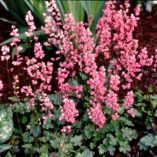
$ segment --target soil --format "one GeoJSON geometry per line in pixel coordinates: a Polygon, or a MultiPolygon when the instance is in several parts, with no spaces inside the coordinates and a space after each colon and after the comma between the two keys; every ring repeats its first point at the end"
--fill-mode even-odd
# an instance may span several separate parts
{"type": "MultiPolygon", "coordinates": [[[[3,95],[2,98],[2,102],[4,102],[4,104],[7,100],[7,97],[11,95],[12,92],[11,91],[12,88],[11,87],[8,82],[9,82],[6,70],[6,64],[4,62],[0,62],[0,70],[1,68],[0,75],[0,80],[4,80],[6,81],[3,81],[4,87],[3,95]]],[[[11,28],[11,24],[3,21],[1,19],[0,21],[0,43],[4,41],[10,37],[11,28]]],[[[1,18],[12,19],[10,15],[0,6],[0,16],[1,18]]]]}
{"type": "Polygon", "coordinates": [[[142,12],[140,16],[140,19],[138,23],[138,26],[135,31],[135,38],[139,40],[139,47],[140,49],[144,47],[147,47],[149,53],[150,53],[154,52],[157,47],[157,8],[156,10],[150,13],[148,12],[142,12]]]}

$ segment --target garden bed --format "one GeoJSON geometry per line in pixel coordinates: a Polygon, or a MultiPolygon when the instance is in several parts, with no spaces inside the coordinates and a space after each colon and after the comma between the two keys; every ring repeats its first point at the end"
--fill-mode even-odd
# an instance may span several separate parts
{"type": "MultiPolygon", "coordinates": [[[[13,135],[9,144],[17,140],[17,144],[13,144],[13,148],[20,147],[20,145],[23,145],[22,150],[29,154],[29,150],[31,150],[33,155],[36,151],[40,154],[42,151],[42,154],[47,153],[50,145],[53,147],[49,150],[53,150],[59,149],[59,154],[67,154],[66,150],[71,150],[75,151],[70,153],[75,153],[79,154],[79,152],[75,152],[76,147],[79,151],[79,147],[85,152],[84,154],[88,153],[92,156],[92,152],[87,149],[89,143],[95,157],[97,157],[99,153],[102,154],[107,151],[106,155],[109,156],[114,152],[115,157],[135,156],[137,157],[140,153],[140,157],[150,156],[157,152],[153,147],[152,151],[142,151],[139,153],[139,145],[137,144],[139,141],[146,134],[142,131],[147,127],[139,121],[144,117],[147,124],[147,117],[150,125],[152,119],[155,125],[156,118],[153,119],[152,117],[155,111],[152,110],[152,108],[148,108],[148,112],[151,113],[147,115],[147,102],[150,106],[155,102],[151,103],[156,99],[152,92],[150,87],[145,97],[141,91],[135,91],[135,109],[139,110],[141,117],[138,115],[136,119],[132,117],[127,115],[125,111],[121,110],[122,111],[118,110],[120,117],[117,121],[112,121],[113,117],[113,112],[111,112],[103,106],[106,114],[110,114],[109,121],[107,120],[107,124],[103,128],[100,123],[100,130],[96,131],[96,127],[90,122],[88,117],[84,110],[89,107],[89,103],[87,103],[91,98],[86,92],[91,91],[82,82],[87,80],[88,76],[81,74],[83,73],[78,72],[73,75],[78,74],[78,77],[70,79],[66,78],[65,80],[72,81],[72,87],[77,87],[78,89],[77,82],[80,78],[80,83],[85,90],[84,91],[87,96],[78,102],[80,97],[74,93],[70,94],[73,99],[64,98],[63,105],[67,101],[71,106],[69,104],[69,108],[75,105],[73,100],[76,95],[78,104],[77,108],[79,108],[81,114],[78,116],[74,108],[72,108],[75,112],[79,119],[83,120],[74,124],[76,128],[71,135],[75,134],[74,137],[70,137],[68,133],[68,129],[65,131],[62,128],[62,133],[67,131],[67,137],[65,133],[60,134],[61,127],[65,123],[59,122],[57,118],[59,118],[57,109],[61,111],[62,115],[63,107],[61,110],[61,102],[54,104],[56,105],[54,111],[55,118],[52,118],[50,124],[48,123],[41,125],[41,121],[38,120],[41,115],[44,116],[39,112],[43,110],[41,110],[41,106],[35,106],[35,110],[27,111],[27,108],[25,108],[25,104],[28,104],[27,100],[19,103],[23,107],[22,110],[18,108],[18,102],[14,98],[15,107],[17,104],[17,109],[13,115],[14,121],[16,121],[15,125],[17,136],[13,135]],[[33,144],[37,144],[33,151],[32,147],[33,144]],[[105,135],[102,145],[101,137],[105,135]],[[19,120],[19,116],[22,120],[22,121],[20,126],[19,120]],[[53,130],[57,131],[53,134],[49,132],[53,130]],[[118,150],[116,147],[116,145],[121,146],[118,150]],[[85,131],[80,130],[81,125],[85,131]],[[144,105],[143,107],[137,105],[141,104],[140,103],[144,105]],[[99,145],[99,151],[98,153],[97,145],[99,145]],[[23,141],[19,141],[22,136],[23,141]],[[39,140],[41,145],[38,147],[39,140]],[[111,147],[108,147],[108,144],[111,144],[111,147]],[[130,148],[132,152],[128,152],[130,148]],[[58,130],[55,130],[56,125],[58,130]],[[52,140],[48,141],[50,137],[52,140]],[[119,149],[123,154],[118,151],[119,149]],[[59,139],[61,141],[56,141],[59,139]],[[30,126],[31,123],[32,129],[30,126]],[[75,81],[72,79],[76,79],[75,81]],[[84,104],[84,106],[80,105],[84,104]],[[91,142],[90,140],[94,140],[91,142]]],[[[134,33],[134,37],[139,40],[139,50],[145,47],[147,47],[150,56],[154,52],[157,47],[157,12],[155,11],[151,13],[145,12],[141,13],[140,20],[136,29],[134,33]]],[[[8,73],[7,68],[5,63],[0,62],[0,80],[3,80],[4,87],[3,92],[2,100],[1,101],[3,104],[8,102],[7,98],[13,95],[13,88],[11,83],[13,80],[8,79],[13,79],[13,75],[8,77],[8,73]]],[[[9,38],[11,25],[5,22],[1,22],[0,29],[0,42],[4,41],[5,39],[9,38]]],[[[68,124],[76,120],[66,119],[63,114],[62,119],[68,124]]],[[[156,134],[156,126],[152,126],[152,128],[147,129],[153,130],[156,134]]],[[[54,72],[56,67],[58,68],[58,62],[54,62],[54,72]]],[[[54,86],[57,86],[57,82],[58,81],[54,82],[54,86]]],[[[133,104],[134,100],[131,99],[131,103],[133,104]]],[[[82,30],[86,31],[87,30],[82,27],[82,30]]],[[[21,78],[25,79],[25,74],[21,78]]],[[[56,80],[56,74],[53,73],[55,78],[56,80]]],[[[123,96],[124,96],[124,93],[119,93],[123,96]]],[[[11,63],[7,64],[11,67],[11,63]]],[[[74,67],[76,71],[78,67],[74,67]]],[[[52,154],[57,155],[53,151],[52,154]]],[[[141,80],[142,85],[143,84],[143,80],[141,80]]],[[[147,136],[146,139],[150,139],[147,136]]],[[[146,148],[140,145],[143,148],[141,149],[146,148]]],[[[141,143],[144,142],[145,138],[141,143]]],[[[52,99],[54,99],[53,94],[52,99]]],[[[40,97],[38,103],[40,102],[40,97]]],[[[156,138],[157,136],[151,138],[156,138]]],[[[69,127],[67,124],[67,128],[69,127]]],[[[157,145],[156,143],[153,145],[157,145]]]]}

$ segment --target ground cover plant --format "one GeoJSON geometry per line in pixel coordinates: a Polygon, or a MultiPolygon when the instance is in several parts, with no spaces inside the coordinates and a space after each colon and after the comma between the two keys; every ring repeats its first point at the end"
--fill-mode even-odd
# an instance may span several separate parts
{"type": "Polygon", "coordinates": [[[4,80],[0,81],[1,98],[1,102],[6,104],[1,104],[0,124],[1,128],[0,137],[0,151],[3,156],[39,156],[43,157],[56,156],[75,156],[79,157],[88,156],[114,156],[119,154],[122,156],[141,156],[145,154],[155,156],[157,153],[155,149],[157,145],[156,124],[157,111],[156,106],[157,97],[154,91],[156,90],[157,51],[149,54],[146,47],[139,49],[137,40],[133,38],[133,33],[136,27],[140,12],[140,6],[135,7],[134,13],[130,13],[130,5],[128,1],[123,4],[119,4],[115,1],[107,1],[102,12],[103,16],[99,18],[94,31],[93,30],[91,18],[86,21],[78,21],[71,13],[65,14],[64,19],[61,19],[60,11],[57,7],[55,1],[47,2],[48,12],[44,14],[45,18],[45,25],[39,30],[36,28],[31,11],[28,11],[25,19],[29,29],[23,34],[19,34],[17,26],[12,26],[11,39],[2,43],[1,52],[1,60],[7,68],[8,84],[12,85],[12,91],[7,99],[4,100],[5,90],[4,80]]]}

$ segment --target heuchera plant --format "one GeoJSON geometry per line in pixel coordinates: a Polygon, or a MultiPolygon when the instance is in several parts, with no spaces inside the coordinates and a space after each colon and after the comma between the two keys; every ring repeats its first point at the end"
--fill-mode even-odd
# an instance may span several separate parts
{"type": "MultiPolygon", "coordinates": [[[[133,39],[133,33],[139,19],[140,7],[136,6],[134,14],[130,14],[129,9],[130,5],[128,1],[123,5],[119,5],[114,1],[106,2],[102,17],[100,18],[96,27],[97,32],[94,36],[89,28],[87,23],[81,22],[76,22],[72,15],[73,14],[65,14],[64,23],[61,24],[60,13],[54,0],[50,2],[47,2],[48,14],[45,14],[45,25],[42,29],[48,36],[47,42],[43,43],[47,46],[55,45],[58,49],[55,53],[58,57],[52,57],[50,61],[45,60],[45,54],[43,49],[43,45],[33,33],[36,28],[33,21],[34,19],[30,11],[26,14],[26,21],[29,27],[28,31],[25,33],[29,38],[31,43],[34,47],[30,56],[24,56],[20,53],[24,48],[18,44],[21,42],[18,38],[19,35],[17,27],[13,26],[11,36],[15,37],[11,44],[2,46],[1,51],[1,61],[8,63],[8,62],[12,62],[12,73],[22,66],[29,80],[25,82],[25,84],[18,86],[20,81],[18,75],[14,76],[14,82],[12,83],[15,96],[20,98],[20,95],[23,94],[30,99],[30,108],[33,108],[37,101],[39,102],[43,113],[43,122],[46,123],[47,119],[53,116],[53,108],[55,104],[52,104],[48,96],[49,92],[53,91],[52,81],[55,79],[53,73],[57,71],[58,90],[54,92],[62,93],[62,103],[60,107],[60,120],[65,122],[65,126],[60,130],[63,132],[70,132],[73,123],[75,123],[79,114],[79,108],[77,105],[79,100],[83,99],[84,86],[81,84],[70,84],[68,79],[75,79],[82,72],[88,79],[84,82],[85,86],[89,87],[88,95],[90,95],[88,100],[89,106],[86,110],[91,120],[100,128],[104,127],[107,117],[107,113],[104,112],[103,108],[106,107],[110,109],[112,119],[115,120],[119,117],[118,113],[121,106],[123,106],[130,115],[134,117],[135,114],[133,106],[134,102],[134,90],[138,81],[140,82],[143,76],[149,72],[142,70],[146,67],[153,67],[152,71],[156,72],[156,53],[152,54],[152,56],[148,56],[147,49],[138,50],[138,40],[133,39]],[[11,59],[10,55],[12,47],[16,48],[16,57],[11,59]],[[58,60],[60,61],[59,66],[54,69],[53,64],[58,60]],[[119,102],[124,99],[123,103],[119,102]]],[[[0,87],[4,87],[2,83],[0,87]]]]}

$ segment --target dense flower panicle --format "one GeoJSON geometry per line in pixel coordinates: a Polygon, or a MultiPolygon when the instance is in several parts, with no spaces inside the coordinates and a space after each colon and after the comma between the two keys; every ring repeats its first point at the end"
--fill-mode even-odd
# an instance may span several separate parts
{"type": "Polygon", "coordinates": [[[111,75],[110,78],[110,89],[115,90],[113,91],[118,91],[119,90],[120,78],[118,75],[111,75]]]}
{"type": "Polygon", "coordinates": [[[45,25],[42,29],[46,34],[50,34],[49,35],[47,42],[45,42],[45,45],[49,46],[53,44],[57,46],[59,45],[61,41],[64,37],[63,31],[58,27],[62,25],[60,15],[59,9],[57,7],[55,0],[50,0],[52,1],[46,1],[46,4],[48,8],[48,13],[49,13],[48,15],[44,14],[45,18],[45,25]]]}
{"type": "Polygon", "coordinates": [[[153,62],[153,56],[150,58],[148,58],[148,55],[147,48],[143,48],[139,54],[138,53],[138,58],[141,60],[139,61],[141,66],[151,66],[153,62]]]}
{"type": "Polygon", "coordinates": [[[23,93],[27,95],[25,96],[34,97],[35,95],[33,92],[33,90],[31,86],[23,86],[21,89],[21,93],[23,93]]]}
{"type": "MultiPolygon", "coordinates": [[[[96,46],[96,51],[97,55],[102,54],[104,54],[104,59],[113,59],[117,60],[116,67],[118,67],[118,69],[116,69],[116,73],[125,80],[121,84],[124,89],[130,89],[132,84],[132,79],[134,78],[138,78],[139,80],[139,72],[141,72],[141,67],[138,62],[136,57],[138,53],[137,49],[138,45],[137,41],[133,37],[133,32],[137,24],[138,17],[135,17],[133,14],[129,15],[129,11],[128,8],[130,7],[128,2],[126,0],[125,6],[120,5],[120,10],[116,8],[115,3],[117,2],[113,1],[107,2],[105,9],[103,10],[104,16],[99,19],[97,26],[97,35],[96,35],[99,39],[99,43],[97,47],[96,46]],[[122,71],[121,69],[126,69],[122,71]]],[[[114,65],[113,68],[115,68],[114,65]]]]}
{"type": "Polygon", "coordinates": [[[40,105],[42,108],[42,112],[46,112],[45,113],[43,117],[43,119],[44,123],[43,121],[44,125],[50,117],[51,118],[53,116],[52,111],[54,107],[46,93],[42,92],[39,97],[40,105]]]}
{"type": "Polygon", "coordinates": [[[138,78],[140,71],[141,73],[141,67],[139,63],[137,61],[137,57],[136,59],[135,55],[129,56],[129,54],[126,58],[125,64],[121,67],[125,68],[123,67],[125,66],[126,71],[122,71],[121,76],[125,79],[126,83],[122,84],[122,88],[125,89],[130,89],[132,84],[134,81],[134,79],[140,79],[138,78]]]}
{"type": "Polygon", "coordinates": [[[33,35],[33,31],[37,28],[36,27],[34,23],[34,17],[32,15],[31,11],[28,11],[26,15],[25,19],[29,27],[28,31],[24,33],[27,35],[25,36],[31,37],[33,35]]]}
{"type": "Polygon", "coordinates": [[[76,120],[76,118],[79,114],[77,109],[76,108],[76,103],[74,101],[67,98],[64,98],[63,101],[63,106],[60,107],[61,113],[60,120],[62,121],[74,123],[76,120]]]}
{"type": "Polygon", "coordinates": [[[107,106],[111,109],[115,111],[118,111],[119,107],[118,99],[118,95],[114,92],[111,90],[110,89],[107,95],[106,102],[106,106],[107,106]]]}
{"type": "Polygon", "coordinates": [[[1,53],[2,51],[1,57],[1,61],[8,61],[10,58],[10,53],[9,55],[10,51],[10,47],[9,47],[6,45],[5,45],[1,47],[1,53]]]}
{"type": "Polygon", "coordinates": [[[40,89],[40,91],[44,90],[44,91],[46,90],[50,91],[51,89],[50,83],[52,79],[53,65],[52,63],[48,62],[47,63],[40,61],[42,62],[37,62],[37,59],[33,58],[32,59],[28,59],[26,63],[27,64],[27,68],[26,69],[28,74],[32,79],[32,84],[38,84],[39,80],[43,82],[40,85],[39,91],[40,89]]]}
{"type": "Polygon", "coordinates": [[[12,46],[16,45],[22,40],[18,39],[19,33],[18,32],[18,28],[15,27],[17,26],[12,25],[12,32],[9,34],[13,37],[14,37],[13,41],[9,44],[12,46]]]}
{"type": "Polygon", "coordinates": [[[35,57],[38,59],[39,57],[39,59],[43,59],[45,55],[43,50],[42,47],[41,43],[37,42],[39,43],[35,43],[34,48],[35,57]]]}
{"type": "MultiPolygon", "coordinates": [[[[88,75],[89,76],[89,80],[87,80],[87,85],[89,85],[91,89],[91,95],[93,98],[93,102],[95,102],[99,101],[104,102],[105,98],[104,99],[105,92],[106,90],[104,85],[105,81],[105,75],[106,77],[105,69],[103,66],[99,68],[97,67],[96,60],[96,54],[93,53],[94,47],[94,41],[91,35],[92,35],[89,29],[86,29],[83,23],[81,22],[77,23],[71,14],[69,14],[65,16],[64,34],[64,38],[60,45],[60,53],[64,54],[66,57],[64,62],[60,64],[60,66],[58,70],[58,79],[59,87],[62,92],[68,92],[73,91],[73,90],[77,92],[77,89],[73,87],[66,82],[65,82],[68,77],[74,77],[77,72],[78,71],[75,72],[77,66],[78,66],[80,71],[88,75]],[[77,47],[74,46],[75,43],[77,43],[77,47]]],[[[91,114],[91,118],[95,114],[91,114]]],[[[91,103],[91,108],[93,108],[92,104],[91,103]]],[[[97,119],[93,120],[96,122],[97,119]]],[[[99,122],[96,123],[99,124],[99,122]]]]}
{"type": "Polygon", "coordinates": [[[89,116],[94,123],[100,128],[102,128],[106,121],[106,118],[102,110],[102,108],[100,104],[98,103],[96,103],[92,101],[89,103],[93,106],[86,111],[88,112],[89,116]]]}
{"type": "Polygon", "coordinates": [[[106,90],[105,86],[104,88],[105,82],[105,77],[106,75],[104,67],[100,67],[99,71],[97,72],[98,71],[94,72],[93,70],[92,76],[87,82],[87,83],[90,87],[92,91],[91,90],[91,95],[92,95],[94,100],[96,101],[94,102],[101,101],[99,102],[104,102],[105,98],[105,95],[104,97],[106,90]]]}
{"type": "Polygon", "coordinates": [[[50,100],[46,93],[42,92],[40,96],[39,95],[39,99],[42,104],[42,110],[45,111],[51,111],[53,109],[53,105],[50,100]]]}
{"type": "Polygon", "coordinates": [[[125,101],[123,105],[125,109],[128,109],[130,106],[131,108],[134,103],[134,95],[133,91],[129,91],[125,97],[125,101]]]}

